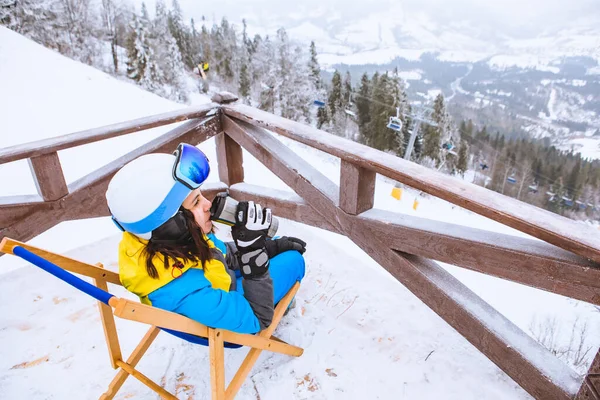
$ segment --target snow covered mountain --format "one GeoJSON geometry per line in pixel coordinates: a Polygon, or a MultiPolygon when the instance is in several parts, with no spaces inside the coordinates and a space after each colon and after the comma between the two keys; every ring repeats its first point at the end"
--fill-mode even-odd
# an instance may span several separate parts
{"type": "Polygon", "coordinates": [[[370,3],[333,0],[326,2],[306,1],[294,8],[268,0],[237,5],[228,0],[199,8],[193,2],[183,0],[182,7],[197,20],[204,15],[216,21],[222,16],[237,24],[245,17],[250,33],[272,34],[281,26],[286,28],[291,39],[305,43],[315,40],[321,66],[330,71],[350,69],[357,84],[363,72],[386,71],[398,66],[408,83],[408,91],[414,100],[428,101],[441,91],[452,103],[453,115],[458,119],[469,118],[493,131],[515,136],[528,134],[537,138],[548,137],[558,147],[582,152],[585,157],[600,158],[600,139],[594,136],[600,129],[600,8],[594,0],[546,2],[541,0],[478,2],[474,0],[436,1],[397,1],[377,0],[370,3]]]}
{"type": "MultiPolygon", "coordinates": [[[[296,359],[264,353],[239,393],[239,399],[338,399],[529,399],[529,395],[345,237],[283,219],[280,225],[281,234],[300,236],[307,241],[307,276],[297,297],[297,306],[284,320],[277,336],[305,348],[304,356],[296,359]]],[[[115,373],[109,366],[96,304],[54,278],[9,256],[0,257],[0,399],[71,399],[98,399],[115,373]]],[[[37,140],[183,107],[52,52],[0,26],[0,107],[3,121],[0,131],[4,146],[37,140]],[[35,66],[44,65],[44,74],[35,73],[35,66]]],[[[524,330],[542,338],[545,328],[552,329],[553,346],[568,346],[572,328],[586,324],[585,344],[593,355],[600,344],[600,313],[590,305],[445,265],[448,270],[524,330]]],[[[161,334],[140,364],[140,370],[182,399],[205,398],[209,386],[208,350],[161,334]]],[[[90,262],[102,262],[108,269],[116,270],[119,233],[108,218],[63,223],[32,240],[32,244],[90,262]]],[[[417,212],[411,208],[415,192],[408,190],[400,203],[389,195],[394,182],[378,177],[374,207],[429,218],[517,235],[521,233],[437,199],[423,197],[417,212]]],[[[68,182],[75,180],[171,128],[167,127],[58,152],[68,182]]],[[[27,163],[0,165],[1,196],[35,193],[27,163]]],[[[335,182],[339,182],[339,160],[290,141],[280,139],[335,182]]],[[[291,190],[245,151],[244,160],[246,182],[286,190],[291,190]]],[[[125,355],[131,351],[146,329],[140,325],[117,319],[125,355]]],[[[153,398],[152,392],[134,379],[128,379],[117,399],[153,398]]],[[[227,381],[246,355],[246,350],[226,351],[227,381]]],[[[216,172],[214,139],[202,144],[216,172]]],[[[122,290],[114,290],[118,296],[135,297],[122,290]]],[[[212,173],[208,180],[217,181],[217,174],[212,173]]],[[[590,360],[577,367],[586,369],[590,360]]],[[[209,100],[198,96],[197,103],[209,100]]]]}

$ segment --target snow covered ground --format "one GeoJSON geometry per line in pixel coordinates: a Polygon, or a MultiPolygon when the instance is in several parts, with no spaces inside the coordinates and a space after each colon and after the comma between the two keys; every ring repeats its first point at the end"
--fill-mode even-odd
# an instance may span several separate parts
{"type": "MultiPolygon", "coordinates": [[[[527,399],[531,397],[347,238],[284,219],[279,233],[301,237],[307,241],[307,275],[297,297],[297,306],[285,319],[277,333],[280,338],[305,348],[305,354],[297,359],[263,353],[239,394],[239,399],[337,399],[527,399]]],[[[102,329],[94,302],[54,278],[12,256],[0,257],[0,399],[95,399],[104,391],[115,372],[109,367],[102,329]]],[[[162,112],[182,107],[38,46],[0,26],[0,104],[3,147],[162,112]],[[34,65],[44,65],[43,75],[34,70],[34,65]]],[[[591,305],[446,265],[447,269],[526,332],[537,323],[554,325],[556,346],[567,346],[575,319],[587,323],[587,343],[592,357],[600,344],[600,313],[591,305]]],[[[209,389],[208,350],[162,333],[139,365],[140,370],[182,399],[206,398],[209,389]]],[[[116,270],[119,233],[107,217],[63,223],[32,240],[32,244],[116,270]]],[[[419,196],[418,212],[411,207],[418,192],[406,189],[400,202],[389,196],[394,182],[378,176],[374,207],[521,236],[526,235],[436,198],[419,196]]],[[[169,126],[58,153],[69,183],[173,127],[169,126]]],[[[4,183],[0,195],[36,193],[26,162],[0,165],[0,177],[4,183]]],[[[301,144],[281,139],[335,182],[339,183],[339,160],[301,144]]],[[[246,182],[287,190],[291,189],[247,153],[243,154],[246,182]]],[[[128,355],[147,328],[117,319],[124,355],[128,355]]],[[[117,398],[156,398],[151,391],[134,379],[128,379],[117,398]]],[[[226,377],[229,381],[245,355],[247,350],[226,351],[226,377]]],[[[202,144],[216,172],[214,139],[202,144]]],[[[135,298],[121,288],[112,288],[116,295],[135,298]]],[[[194,103],[209,101],[203,96],[194,96],[194,103]]],[[[208,181],[218,180],[214,171],[208,181]]],[[[225,228],[218,235],[227,236],[225,228]]]]}

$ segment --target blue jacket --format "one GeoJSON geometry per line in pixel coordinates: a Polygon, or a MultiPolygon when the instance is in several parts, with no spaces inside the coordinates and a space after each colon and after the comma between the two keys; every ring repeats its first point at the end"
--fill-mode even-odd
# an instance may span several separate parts
{"type": "MultiPolygon", "coordinates": [[[[190,268],[179,277],[150,293],[148,297],[153,306],[184,315],[210,327],[225,329],[241,333],[255,333],[261,330],[260,323],[248,301],[241,292],[235,291],[235,277],[232,281],[232,290],[215,289],[211,283],[205,276],[204,271],[198,268],[190,268]]],[[[209,234],[208,238],[223,255],[227,256],[227,246],[213,235],[209,234]]],[[[233,272],[228,270],[232,276],[236,276],[233,272]]]]}

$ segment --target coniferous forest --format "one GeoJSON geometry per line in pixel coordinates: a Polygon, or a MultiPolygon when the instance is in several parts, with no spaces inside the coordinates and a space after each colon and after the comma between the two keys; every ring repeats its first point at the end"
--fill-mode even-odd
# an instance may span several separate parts
{"type": "Polygon", "coordinates": [[[183,103],[188,102],[191,91],[205,92],[207,88],[193,71],[201,61],[209,63],[207,78],[210,87],[237,93],[242,102],[293,120],[298,121],[401,157],[405,155],[413,128],[419,127],[410,160],[452,175],[474,174],[474,183],[515,198],[575,219],[600,219],[600,160],[590,161],[577,154],[556,149],[546,140],[506,139],[505,132],[488,132],[486,126],[476,126],[470,121],[453,121],[448,114],[444,98],[441,94],[429,105],[426,122],[417,123],[413,118],[421,105],[410,103],[403,82],[397,70],[363,74],[355,86],[348,71],[334,70],[331,79],[325,80],[318,61],[318,43],[297,44],[282,27],[271,36],[249,35],[245,21],[239,26],[227,21],[185,20],[178,0],[168,5],[159,0],[151,14],[144,4],[138,12],[131,4],[117,0],[103,0],[99,3],[87,0],[0,0],[0,23],[70,58],[95,67],[124,80],[128,80],[158,95],[183,103]],[[399,130],[389,129],[390,117],[396,117],[402,122],[399,130]]]}

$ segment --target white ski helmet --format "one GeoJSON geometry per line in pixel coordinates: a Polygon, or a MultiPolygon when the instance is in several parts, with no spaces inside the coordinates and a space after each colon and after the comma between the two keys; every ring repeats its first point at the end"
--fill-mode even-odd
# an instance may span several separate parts
{"type": "MultiPolygon", "coordinates": [[[[179,157],[175,155],[154,153],[141,156],[122,167],[114,176],[109,183],[106,195],[107,203],[114,222],[121,230],[130,232],[141,238],[149,240],[152,236],[152,231],[161,226],[176,214],[185,199],[193,189],[188,185],[175,178],[175,164],[178,163],[179,157]]],[[[205,155],[198,149],[189,145],[185,145],[197,152],[202,158],[201,162],[205,168],[201,180],[205,180],[210,169],[205,155]]],[[[201,182],[197,182],[196,188],[200,186],[201,182]]],[[[180,155],[179,148],[176,154],[180,155]]]]}

